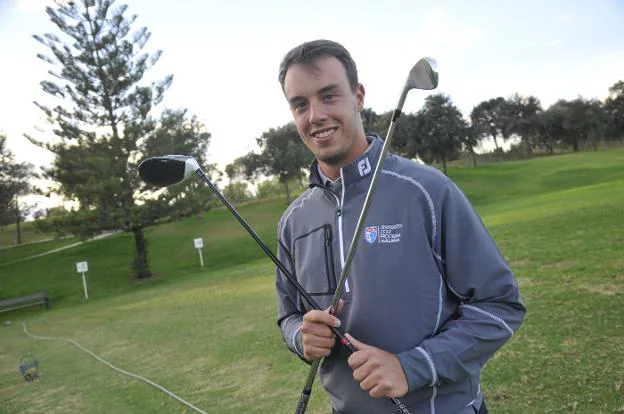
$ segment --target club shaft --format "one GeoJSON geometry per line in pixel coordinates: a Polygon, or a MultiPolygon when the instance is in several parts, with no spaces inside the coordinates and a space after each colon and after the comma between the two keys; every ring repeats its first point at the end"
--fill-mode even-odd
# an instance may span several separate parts
{"type": "MultiPolygon", "coordinates": [[[[379,157],[370,184],[350,245],[336,290],[332,299],[330,313],[334,315],[340,299],[342,295],[348,274],[360,237],[378,180],[382,165],[385,160],[394,132],[396,121],[400,115],[404,100],[405,91],[401,96],[392,117],[390,125],[379,157]]],[[[321,360],[319,359],[313,362],[308,373],[300,399],[309,398],[321,360]]],[[[399,413],[409,414],[408,410],[397,398],[392,398],[393,402],[399,413]]],[[[304,411],[297,411],[297,414],[302,414],[306,411],[304,406],[304,411]]]]}
{"type": "Polygon", "coordinates": [[[331,313],[334,313],[337,306],[342,295],[349,270],[360,238],[360,234],[364,226],[367,215],[377,184],[380,173],[387,154],[396,124],[396,120],[401,112],[399,108],[394,112],[391,123],[378,160],[365,199],[350,245],[336,290],[334,294],[332,302],[331,313]]]}

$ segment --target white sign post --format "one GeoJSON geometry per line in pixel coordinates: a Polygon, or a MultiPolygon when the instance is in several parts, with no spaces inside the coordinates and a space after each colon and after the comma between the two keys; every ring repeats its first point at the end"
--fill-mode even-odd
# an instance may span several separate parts
{"type": "Polygon", "coordinates": [[[77,272],[82,274],[82,278],[84,291],[84,295],[85,299],[88,299],[88,295],[86,279],[85,274],[88,270],[88,265],[87,261],[82,261],[84,262],[77,262],[76,265],[77,272]]]}
{"type": "Polygon", "coordinates": [[[200,261],[201,267],[203,268],[204,266],[202,254],[203,243],[203,239],[201,238],[195,238],[194,241],[195,248],[199,249],[198,250],[200,261]]]}

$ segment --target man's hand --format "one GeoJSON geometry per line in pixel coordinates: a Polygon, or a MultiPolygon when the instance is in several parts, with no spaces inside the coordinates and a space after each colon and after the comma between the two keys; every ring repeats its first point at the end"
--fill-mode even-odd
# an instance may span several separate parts
{"type": "MultiPolygon", "coordinates": [[[[340,321],[337,317],[330,314],[328,308],[325,311],[313,310],[306,313],[303,318],[303,323],[301,329],[301,335],[304,357],[310,362],[317,359],[329,356],[332,348],[335,344],[335,336],[329,326],[340,327],[340,321]]],[[[342,309],[344,303],[342,299],[339,302],[336,314],[339,314],[342,309]]]]}
{"type": "Polygon", "coordinates": [[[352,354],[348,359],[348,363],[353,371],[353,378],[359,383],[361,388],[369,393],[370,396],[375,398],[386,397],[403,397],[408,391],[408,383],[398,357],[394,354],[372,346],[363,343],[357,340],[347,333],[346,335],[353,345],[358,351],[352,354]]]}

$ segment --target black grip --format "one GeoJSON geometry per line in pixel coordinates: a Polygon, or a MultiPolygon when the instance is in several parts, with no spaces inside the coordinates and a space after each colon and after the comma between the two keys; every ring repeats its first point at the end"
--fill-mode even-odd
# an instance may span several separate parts
{"type": "Polygon", "coordinates": [[[307,406],[310,396],[310,391],[305,391],[301,394],[296,410],[296,414],[304,414],[306,410],[307,406]]]}
{"type": "Polygon", "coordinates": [[[392,397],[391,399],[394,404],[397,411],[398,412],[402,414],[411,414],[409,410],[399,399],[392,397]]]}

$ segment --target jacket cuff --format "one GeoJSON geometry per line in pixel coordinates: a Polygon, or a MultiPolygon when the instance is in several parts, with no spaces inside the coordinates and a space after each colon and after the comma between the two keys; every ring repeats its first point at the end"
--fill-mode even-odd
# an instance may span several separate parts
{"type": "Polygon", "coordinates": [[[397,356],[400,362],[407,380],[409,392],[420,389],[426,386],[434,386],[438,382],[438,378],[436,369],[432,359],[425,349],[419,346],[407,351],[398,354],[397,356]]]}
{"type": "Polygon", "coordinates": [[[301,334],[302,320],[302,314],[293,314],[280,321],[280,327],[282,330],[284,340],[289,350],[295,354],[298,358],[307,363],[310,364],[304,357],[301,334]]]}
{"type": "Polygon", "coordinates": [[[301,325],[299,325],[294,332],[292,341],[293,349],[297,355],[301,358],[305,358],[304,357],[301,334],[301,325]]]}

